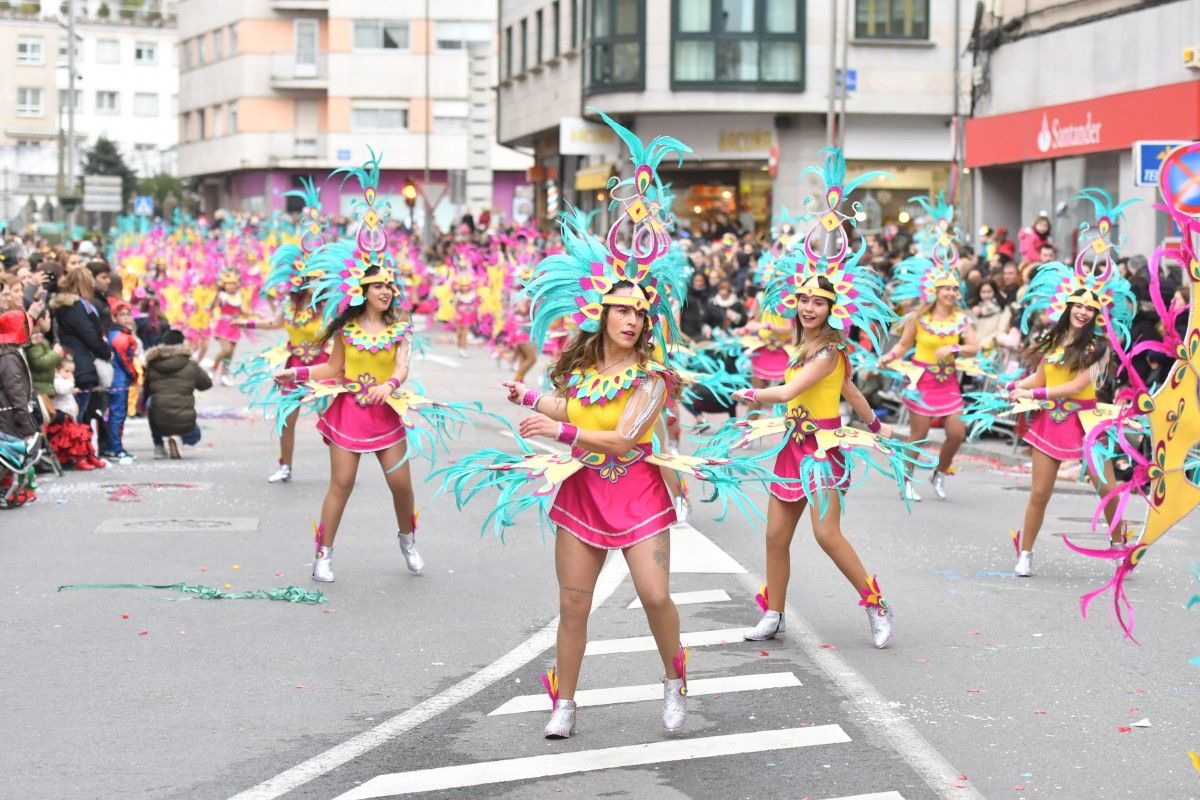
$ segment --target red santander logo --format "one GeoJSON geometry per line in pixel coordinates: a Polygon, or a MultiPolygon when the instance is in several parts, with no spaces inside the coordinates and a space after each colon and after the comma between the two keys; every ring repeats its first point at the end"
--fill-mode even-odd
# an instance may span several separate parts
{"type": "Polygon", "coordinates": [[[1057,117],[1050,119],[1047,114],[1043,114],[1041,127],[1036,137],[1036,145],[1039,152],[1046,153],[1055,150],[1100,144],[1103,123],[1093,121],[1090,110],[1085,116],[1084,120],[1072,123],[1061,122],[1057,117]]]}

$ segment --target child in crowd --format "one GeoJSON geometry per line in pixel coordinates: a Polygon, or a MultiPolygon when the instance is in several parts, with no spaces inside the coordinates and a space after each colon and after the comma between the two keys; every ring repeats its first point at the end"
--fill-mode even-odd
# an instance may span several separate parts
{"type": "Polygon", "coordinates": [[[101,455],[106,458],[115,459],[134,458],[123,447],[123,431],[127,414],[130,389],[137,381],[137,349],[138,341],[134,333],[134,322],[131,308],[122,302],[114,309],[114,325],[108,336],[113,353],[113,379],[109,394],[107,438],[101,455]]]}
{"type": "Polygon", "coordinates": [[[78,470],[90,470],[107,467],[107,463],[96,456],[92,441],[92,432],[89,426],[78,422],[79,407],[74,377],[74,359],[65,353],[55,372],[53,382],[54,393],[52,403],[54,415],[47,427],[46,432],[52,449],[61,466],[78,470]]]}

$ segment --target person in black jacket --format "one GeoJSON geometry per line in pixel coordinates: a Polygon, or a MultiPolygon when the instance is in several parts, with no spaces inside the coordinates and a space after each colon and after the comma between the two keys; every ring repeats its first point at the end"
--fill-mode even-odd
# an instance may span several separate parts
{"type": "Polygon", "coordinates": [[[191,350],[180,331],[171,329],[163,335],[163,343],[146,351],[143,392],[146,400],[150,430],[156,457],[180,458],[179,446],[174,437],[179,436],[184,444],[195,445],[201,438],[195,406],[195,390],[203,391],[212,388],[212,380],[192,356],[191,350]]]}
{"type": "Polygon", "coordinates": [[[80,422],[90,424],[102,407],[99,401],[100,376],[96,364],[97,360],[109,362],[112,356],[111,348],[101,330],[100,316],[96,306],[92,274],[85,268],[77,268],[68,271],[62,278],[61,291],[52,298],[51,304],[58,340],[61,346],[72,354],[75,364],[75,381],[79,392],[80,422]]]}

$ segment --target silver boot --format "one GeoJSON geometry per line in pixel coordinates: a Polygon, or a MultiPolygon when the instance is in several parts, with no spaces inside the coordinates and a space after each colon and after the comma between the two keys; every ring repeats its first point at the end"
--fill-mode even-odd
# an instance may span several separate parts
{"type": "Polygon", "coordinates": [[[420,574],[425,567],[425,562],[423,558],[416,548],[415,539],[415,533],[404,534],[398,531],[397,536],[400,548],[406,562],[407,567],[409,571],[415,574],[420,574]]]}
{"type": "Polygon", "coordinates": [[[868,606],[866,610],[869,621],[874,648],[881,649],[886,647],[892,638],[894,631],[893,613],[890,604],[882,601],[879,606],[868,606]]]}
{"type": "Polygon", "coordinates": [[[677,518],[676,524],[683,525],[689,522],[691,515],[691,509],[690,504],[686,498],[681,495],[673,498],[673,505],[677,518]]]}
{"type": "Polygon", "coordinates": [[[662,722],[665,732],[676,732],[685,724],[687,715],[685,702],[686,694],[686,682],[684,677],[673,679],[664,679],[664,694],[662,712],[662,722]]]}
{"type": "Polygon", "coordinates": [[[545,739],[567,739],[574,733],[577,716],[577,709],[575,701],[568,699],[560,699],[555,702],[551,717],[544,730],[545,739]]]}
{"type": "Polygon", "coordinates": [[[940,500],[946,500],[945,481],[946,475],[939,471],[934,471],[931,481],[934,494],[940,500]]]}
{"type": "Polygon", "coordinates": [[[916,491],[911,480],[912,479],[905,479],[902,492],[902,497],[910,502],[921,502],[921,497],[916,491]]]}
{"type": "Polygon", "coordinates": [[[315,558],[313,564],[312,576],[313,580],[321,582],[334,582],[334,577],[331,566],[332,554],[332,547],[321,546],[318,550],[315,558]]]}
{"type": "Polygon", "coordinates": [[[1018,577],[1031,577],[1033,574],[1033,555],[1032,551],[1026,550],[1020,550],[1018,560],[1013,573],[1018,577]]]}
{"type": "Polygon", "coordinates": [[[286,482],[290,481],[292,477],[292,468],[288,465],[284,464],[280,464],[276,472],[270,475],[267,480],[272,484],[286,482]]]}
{"type": "Polygon", "coordinates": [[[773,639],[788,629],[783,620],[783,611],[766,611],[754,627],[742,634],[742,638],[749,642],[764,642],[768,639],[773,639]]]}

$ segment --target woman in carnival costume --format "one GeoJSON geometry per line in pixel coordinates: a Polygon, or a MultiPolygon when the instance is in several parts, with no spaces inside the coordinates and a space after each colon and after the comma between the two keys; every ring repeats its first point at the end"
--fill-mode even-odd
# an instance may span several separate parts
{"type": "Polygon", "coordinates": [[[480,299],[476,289],[476,278],[470,271],[459,270],[453,279],[453,301],[457,351],[460,358],[468,358],[467,344],[469,335],[478,321],[480,299]]]}
{"type": "MultiPolygon", "coordinates": [[[[1117,273],[1114,256],[1118,249],[1109,239],[1126,203],[1114,206],[1109,195],[1098,188],[1084,189],[1079,197],[1092,203],[1098,214],[1093,238],[1077,256],[1073,268],[1055,261],[1042,265],[1024,295],[1023,331],[1027,331],[1035,315],[1043,315],[1050,328],[1026,349],[1025,359],[1032,373],[1003,387],[1004,397],[976,395],[967,419],[973,423],[973,434],[985,430],[998,415],[1031,412],[1029,428],[1023,438],[1033,451],[1030,494],[1021,530],[1011,533],[1018,558],[1013,572],[1020,577],[1033,576],[1033,551],[1062,462],[1083,459],[1085,472],[1103,499],[1113,488],[1112,446],[1095,440],[1085,448],[1089,433],[1101,422],[1117,414],[1115,406],[1097,403],[1097,385],[1104,374],[1110,349],[1108,328],[1118,340],[1127,341],[1136,303],[1128,282],[1117,273]]],[[[1125,541],[1117,520],[1118,504],[1114,499],[1103,506],[1115,548],[1125,541]]]]}
{"type": "MultiPolygon", "coordinates": [[[[307,270],[306,263],[311,254],[328,242],[321,216],[319,190],[310,178],[301,177],[303,189],[290,191],[285,196],[300,197],[305,204],[301,214],[300,243],[285,242],[275,250],[270,261],[271,268],[261,292],[265,298],[286,294],[275,316],[266,319],[250,318],[235,322],[240,328],[284,329],[286,336],[284,341],[241,366],[238,371],[244,376],[240,389],[249,396],[270,397],[272,376],[280,369],[311,368],[329,361],[328,343],[322,341],[322,319],[312,306],[311,280],[321,276],[307,270]]],[[[291,481],[292,475],[296,426],[300,410],[294,407],[282,422],[278,468],[267,479],[271,484],[291,481]]],[[[293,383],[285,389],[295,389],[293,383]]]]}
{"type": "Polygon", "coordinates": [[[682,389],[675,372],[651,359],[654,342],[674,322],[665,287],[683,297],[682,275],[668,258],[671,196],[655,171],[662,159],[672,152],[681,159],[690,149],[676,139],[661,136],[644,145],[628,130],[600,114],[628,146],[635,166],[634,176],[616,183],[611,190],[616,218],[604,242],[588,233],[583,215],[570,211],[561,218],[565,252],[540,261],[526,290],[532,301],[532,338],[541,347],[557,320],[569,316],[579,329],[550,371],[554,392],[545,395],[516,382],[503,383],[509,400],[535,412],[520,423],[521,437],[549,437],[571,448],[569,453],[538,455],[521,439],[524,454],[516,456],[493,450],[476,452],[441,471],[444,488],[452,488],[460,506],[488,486],[501,490],[496,509],[487,517],[497,532],[513,524],[516,511],[537,506],[555,526],[555,557],[561,618],[557,642],[557,665],[543,677],[553,708],[544,736],[554,739],[570,737],[576,724],[575,694],[585,649],[592,592],[609,550],[622,550],[655,639],[665,674],[662,725],[667,732],[678,730],[686,720],[687,653],[680,645],[678,613],[669,595],[670,527],[677,519],[660,465],[710,481],[716,499],[749,508],[738,482],[767,479],[766,471],[702,456],[686,457],[656,452],[653,429],[668,397],[682,389]],[[621,244],[623,229],[630,229],[628,251],[621,244]]]}
{"type": "Polygon", "coordinates": [[[242,277],[240,271],[233,267],[227,267],[221,270],[217,280],[218,291],[209,310],[214,317],[211,337],[216,340],[218,349],[214,364],[214,372],[220,372],[220,382],[227,387],[235,385],[229,372],[229,366],[242,335],[242,329],[236,323],[244,316],[246,303],[245,292],[242,286],[242,277]]]}
{"type": "MultiPolygon", "coordinates": [[[[963,368],[973,369],[973,363],[965,361],[979,352],[972,321],[963,304],[963,290],[955,241],[957,230],[952,225],[954,210],[940,195],[932,205],[925,197],[912,198],[924,207],[931,219],[931,229],[926,232],[928,254],[911,257],[897,265],[891,295],[896,302],[916,301],[921,304],[905,318],[899,342],[879,360],[885,368],[900,373],[909,383],[901,398],[910,415],[910,442],[925,441],[934,419],[941,419],[945,436],[931,481],[934,493],[940,500],[946,500],[945,477],[952,472],[953,459],[968,434],[960,416],[964,407],[959,378],[959,359],[963,368]],[[898,360],[915,347],[911,360],[898,360]]],[[[921,498],[909,480],[904,481],[903,491],[906,501],[920,502],[921,498]]]]}
{"type": "Polygon", "coordinates": [[[908,467],[921,457],[915,447],[889,441],[890,427],[882,424],[851,380],[847,333],[851,325],[863,331],[878,349],[878,334],[896,318],[882,297],[883,285],[879,276],[859,263],[867,245],[850,253],[845,226],[863,218],[856,206],[853,217],[840,212],[840,206],[853,188],[877,175],[873,172],[846,183],[844,159],[838,150],[829,149],[823,171],[809,166],[804,172],[822,175],[825,206],[797,252],[780,260],[763,305],[796,325],[795,353],[781,386],[764,389],[742,389],[733,394],[734,399],[764,405],[787,404],[787,415],[780,418],[754,418],[729,423],[715,438],[735,450],[765,436],[783,433],[780,444],[760,455],[741,457],[756,460],[774,456],[776,481],[770,485],[766,535],[766,586],[757,599],[763,613],[757,625],[743,634],[748,641],[768,640],[785,631],[784,611],[790,572],[790,545],[800,518],[808,507],[815,539],[860,596],[859,604],[865,608],[874,647],[885,648],[893,635],[893,611],[880,590],[878,580],[866,568],[840,528],[843,496],[851,484],[851,469],[857,462],[872,466],[901,483],[908,467]],[[843,397],[868,426],[868,432],[844,427],[839,412],[843,397]],[[882,465],[861,454],[864,450],[882,457],[882,465]]]}
{"type": "Polygon", "coordinates": [[[279,418],[286,418],[302,401],[328,402],[316,425],[329,447],[331,474],[318,525],[314,526],[316,550],[312,579],[328,583],[334,579],[331,565],[333,544],[348,500],[354,486],[361,456],[373,452],[382,467],[393,501],[399,545],[409,571],[420,574],[425,564],[415,545],[417,518],[408,459],[415,453],[433,457],[430,448],[445,438],[448,425],[464,421],[461,406],[436,403],[400,387],[408,379],[412,325],[406,320],[385,230],[388,207],[376,201],[381,162],[373,155],[364,167],[336,170],[357,178],[364,191],[361,224],[353,244],[341,241],[323,245],[308,258],[308,269],[320,275],[313,282],[313,305],[321,309],[324,332],[319,342],[333,344],[329,359],[324,365],[288,367],[275,374],[276,384],[300,383],[303,391],[289,392],[282,397],[279,418]],[[432,433],[415,428],[411,415],[414,411],[435,428],[432,433]]]}

